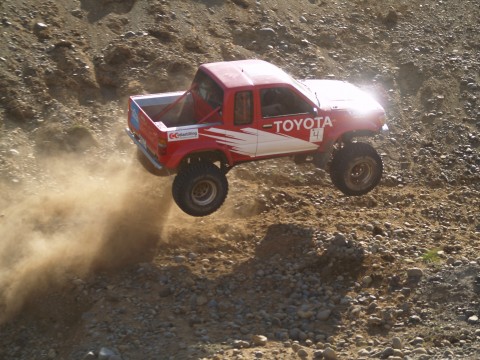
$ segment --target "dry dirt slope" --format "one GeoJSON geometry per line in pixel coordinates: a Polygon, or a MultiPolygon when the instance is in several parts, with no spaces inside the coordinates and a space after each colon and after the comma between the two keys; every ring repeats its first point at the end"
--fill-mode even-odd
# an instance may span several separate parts
{"type": "Polygon", "coordinates": [[[109,351],[126,359],[291,357],[386,358],[479,358],[479,350],[479,165],[479,4],[475,1],[288,1],[131,1],[3,1],[0,5],[0,127],[0,255],[1,357],[8,359],[56,358],[60,359],[109,358],[109,351]],[[232,189],[224,209],[205,219],[189,219],[170,203],[170,179],[154,179],[143,173],[132,159],[133,148],[123,133],[127,95],[184,88],[200,62],[260,57],[282,66],[297,77],[332,77],[349,80],[372,91],[387,109],[391,136],[374,141],[384,156],[386,173],[379,190],[359,199],[344,198],[332,188],[325,174],[283,160],[237,168],[229,176],[232,189]]]}

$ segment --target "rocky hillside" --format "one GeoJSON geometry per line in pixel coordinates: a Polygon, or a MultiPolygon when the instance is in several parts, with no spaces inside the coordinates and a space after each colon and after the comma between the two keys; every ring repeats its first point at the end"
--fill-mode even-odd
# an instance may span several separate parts
{"type": "Polygon", "coordinates": [[[0,3],[0,230],[0,359],[290,359],[294,358],[357,359],[476,359],[480,357],[480,156],[480,6],[476,0],[443,1],[307,0],[278,1],[256,0],[5,0],[0,3]],[[185,89],[200,63],[258,57],[277,64],[298,78],[332,78],[350,81],[371,92],[387,110],[390,136],[373,139],[385,162],[385,173],[379,188],[364,197],[347,198],[334,189],[325,172],[284,159],[241,166],[228,173],[231,191],[223,208],[209,217],[196,220],[185,215],[171,202],[171,179],[147,175],[134,160],[134,147],[124,133],[128,95],[185,89]]]}

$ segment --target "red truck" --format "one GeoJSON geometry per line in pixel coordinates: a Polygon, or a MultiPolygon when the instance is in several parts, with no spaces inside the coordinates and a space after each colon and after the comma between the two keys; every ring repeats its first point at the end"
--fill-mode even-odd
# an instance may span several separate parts
{"type": "Polygon", "coordinates": [[[261,60],[254,59],[203,64],[199,68],[188,91],[130,96],[127,133],[137,146],[139,159],[146,169],[157,175],[176,174],[172,187],[173,198],[178,206],[186,213],[193,216],[206,216],[217,210],[225,201],[228,191],[227,172],[235,165],[251,161],[287,156],[292,156],[296,163],[309,161],[319,168],[328,169],[333,184],[346,195],[363,195],[373,189],[380,181],[383,169],[382,159],[371,145],[356,140],[360,137],[373,136],[387,129],[384,109],[372,98],[354,85],[339,80],[296,80],[275,65],[261,60]]]}

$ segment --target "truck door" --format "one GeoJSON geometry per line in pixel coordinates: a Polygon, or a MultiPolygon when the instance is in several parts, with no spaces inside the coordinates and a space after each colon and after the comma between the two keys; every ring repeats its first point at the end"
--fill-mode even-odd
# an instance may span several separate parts
{"type": "Polygon", "coordinates": [[[240,90],[235,93],[233,115],[233,131],[226,134],[227,139],[230,138],[230,140],[234,145],[231,152],[235,152],[239,157],[241,161],[244,156],[245,161],[255,156],[257,147],[257,130],[253,127],[254,117],[254,108],[253,91],[249,90],[240,90]]]}
{"type": "Polygon", "coordinates": [[[287,87],[276,86],[260,89],[259,94],[260,105],[258,127],[258,141],[256,155],[257,157],[306,152],[315,150],[319,147],[315,143],[315,130],[323,131],[316,122],[313,107],[293,90],[287,87]]]}
{"type": "Polygon", "coordinates": [[[233,107],[227,108],[228,113],[223,115],[228,118],[227,124],[229,124],[228,128],[207,128],[204,135],[216,139],[217,143],[227,146],[229,150],[235,157],[235,162],[248,161],[255,157],[257,145],[257,130],[254,125],[254,112],[253,91],[249,90],[240,90],[233,94],[233,107]]]}

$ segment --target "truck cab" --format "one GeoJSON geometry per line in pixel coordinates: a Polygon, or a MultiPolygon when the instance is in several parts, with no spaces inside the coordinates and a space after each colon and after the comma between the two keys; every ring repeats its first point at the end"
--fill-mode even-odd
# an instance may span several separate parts
{"type": "Polygon", "coordinates": [[[188,91],[138,96],[131,96],[129,104],[129,118],[127,132],[139,148],[142,162],[157,173],[178,173],[173,185],[174,198],[183,210],[195,216],[207,215],[217,209],[224,201],[228,187],[227,180],[213,181],[211,177],[224,177],[230,168],[244,162],[291,155],[297,162],[309,159],[318,167],[326,168],[333,164],[332,182],[346,195],[361,195],[373,189],[379,182],[383,166],[381,158],[369,144],[353,142],[355,138],[374,135],[385,129],[385,111],[375,100],[355,86],[346,82],[334,80],[310,80],[298,81],[276,66],[261,60],[242,60],[238,61],[203,64],[199,68],[188,91]],[[195,196],[190,179],[196,173],[210,172],[210,181],[202,182],[211,188],[217,186],[215,193],[222,194],[216,202],[211,199],[199,201],[195,210],[195,196]],[[360,151],[368,161],[359,160],[344,166],[336,165],[360,151]],[[206,211],[205,206],[210,200],[215,204],[206,211]],[[355,171],[356,180],[352,180],[355,171]]]}

